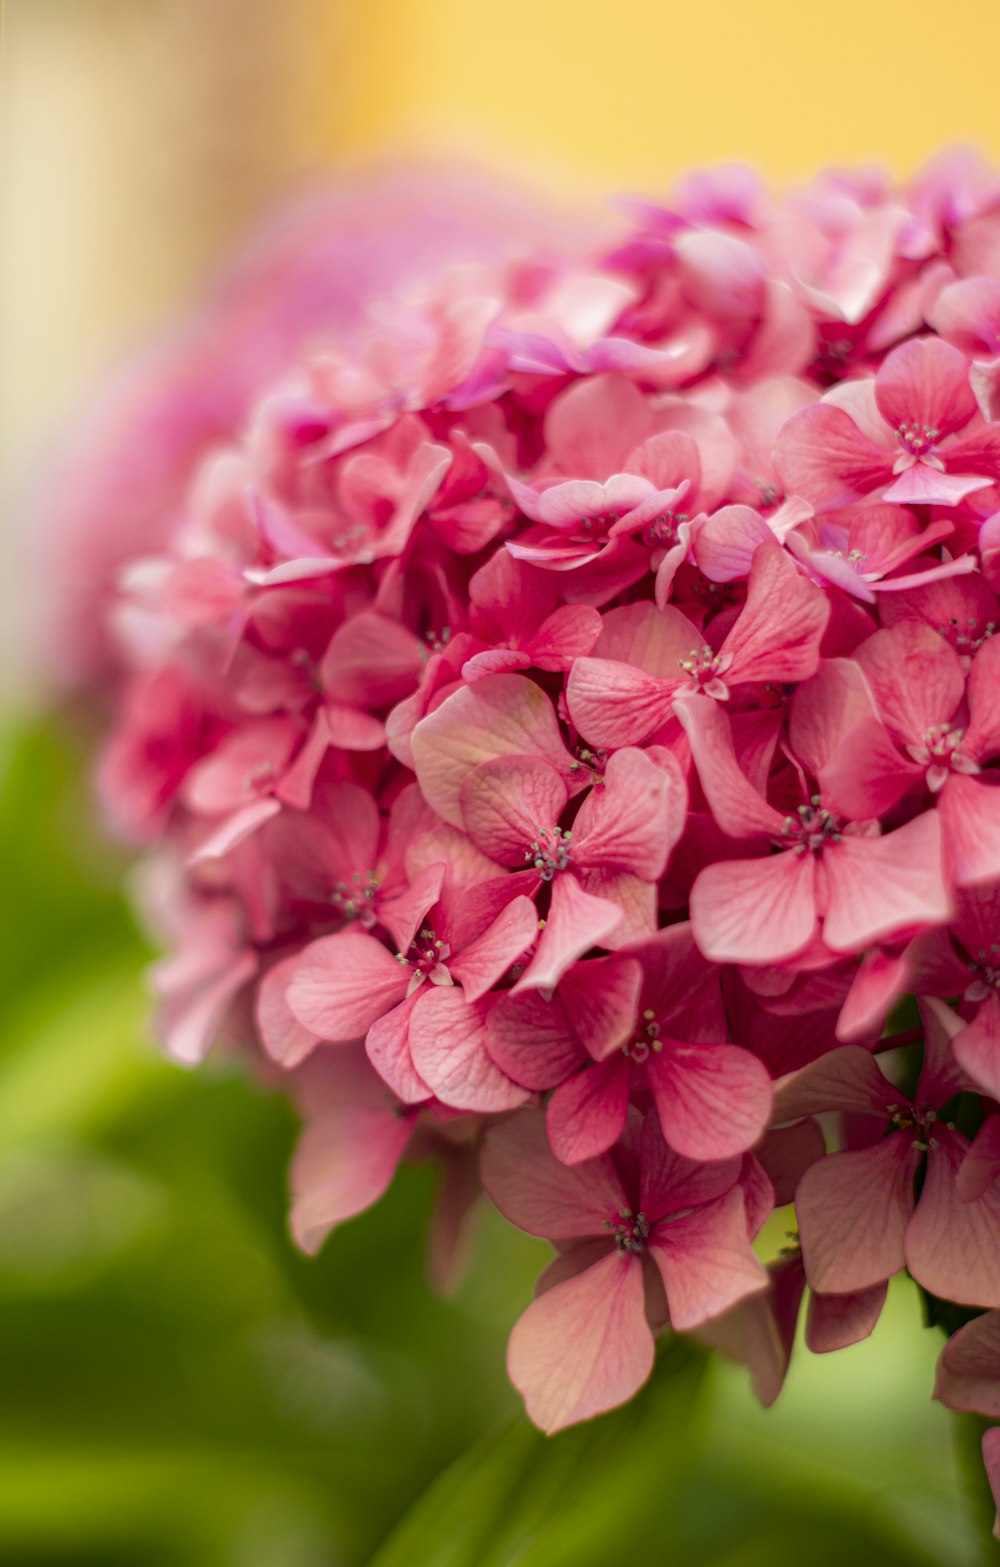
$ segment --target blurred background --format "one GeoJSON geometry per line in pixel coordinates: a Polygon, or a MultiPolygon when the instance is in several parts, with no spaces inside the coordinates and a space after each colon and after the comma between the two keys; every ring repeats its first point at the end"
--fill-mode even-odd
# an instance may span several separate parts
{"type": "Polygon", "coordinates": [[[975,0],[939,5],[843,0],[825,10],[781,0],[682,6],[671,0],[508,0],[498,9],[458,0],[7,0],[3,21],[2,457],[6,572],[0,576],[0,866],[0,1562],[56,1567],[588,1567],[625,1548],[636,1563],[729,1567],[854,1560],[962,1566],[994,1557],[957,1466],[949,1417],[928,1399],[938,1338],[923,1329],[914,1292],[899,1283],[872,1341],[827,1361],[801,1354],[775,1410],[756,1409],[742,1373],[686,1353],[626,1411],[548,1442],[526,1428],[503,1376],[503,1343],[546,1250],[483,1214],[465,1282],[447,1302],[429,1293],[422,1262],[432,1173],[407,1167],[378,1211],[338,1233],[315,1262],[293,1253],[284,1230],[284,1173],[295,1130],[288,1107],[225,1066],[188,1075],[160,1060],[149,1040],[141,969],[149,957],[120,892],[127,864],[99,839],[86,775],[91,719],[46,682],[44,581],[35,568],[36,492],[61,440],[107,370],[195,300],[210,273],[273,204],[332,175],[362,184],[373,165],[455,158],[580,202],[626,192],[662,195],[684,169],[738,158],[785,185],[829,163],[877,162],[904,176],[939,147],[965,141],[1000,163],[1000,11],[975,0]]]}

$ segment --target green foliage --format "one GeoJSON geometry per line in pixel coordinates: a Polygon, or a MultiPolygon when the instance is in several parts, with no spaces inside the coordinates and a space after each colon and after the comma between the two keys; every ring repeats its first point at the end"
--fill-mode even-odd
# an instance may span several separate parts
{"type": "Polygon", "coordinates": [[[604,1567],[620,1558],[651,1567],[819,1567],[845,1558],[892,1567],[962,1567],[982,1550],[963,1529],[944,1413],[926,1403],[936,1340],[922,1332],[912,1291],[896,1290],[874,1342],[826,1362],[803,1357],[777,1410],[756,1410],[739,1370],[711,1366],[690,1346],[664,1345],[652,1382],[630,1407],[550,1439],[529,1427],[503,1374],[504,1341],[548,1249],[482,1212],[467,1277],[453,1300],[435,1298],[425,1281],[424,1242],[435,1177],[427,1167],[405,1169],[380,1207],[338,1232],[315,1261],[297,1255],[285,1234],[284,1178],[295,1129],[289,1107],[225,1061],[188,1074],[162,1061],[148,1039],[140,968],[148,955],[117,890],[123,864],[98,844],[79,752],[61,727],[40,725],[9,738],[0,809],[5,898],[0,915],[0,1360],[0,1560],[21,1567],[526,1567],[604,1567]]]}

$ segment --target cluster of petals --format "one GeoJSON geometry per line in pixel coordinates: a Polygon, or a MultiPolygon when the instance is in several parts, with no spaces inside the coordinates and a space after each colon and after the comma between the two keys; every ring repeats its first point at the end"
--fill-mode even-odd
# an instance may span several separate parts
{"type": "Polygon", "coordinates": [[[477,1194],[558,1252],[511,1337],[509,1371],[535,1421],[549,1431],[621,1403],[649,1376],[658,1333],[696,1333],[747,1362],[765,1401],[779,1391],[807,1288],[810,1346],[830,1351],[871,1332],[891,1277],[906,1268],[928,1296],[976,1312],[1000,1308],[1000,932],[1000,179],[958,154],[895,190],[870,171],[829,174],[779,201],[740,169],[685,180],[668,204],[634,204],[613,247],[466,268],[379,309],[351,352],[332,335],[261,386],[238,432],[203,456],[151,553],[132,553],[107,610],[120,649],[115,723],[99,767],[105,807],[119,829],[150,848],[152,897],[174,950],[155,971],[166,1048],[189,1064],[222,1039],[289,1088],[305,1121],[291,1176],[293,1233],[306,1250],[383,1195],[401,1159],[436,1159],[444,1173],[433,1241],[435,1277],[450,1278],[477,1194]],[[774,1252],[770,1211],[795,1202],[794,1243],[774,1252]]]}

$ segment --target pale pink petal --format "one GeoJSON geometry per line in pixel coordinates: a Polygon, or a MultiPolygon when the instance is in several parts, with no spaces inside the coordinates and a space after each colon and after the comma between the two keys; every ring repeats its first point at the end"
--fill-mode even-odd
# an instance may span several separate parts
{"type": "Polygon", "coordinates": [[[555,847],[555,826],[568,798],[566,788],[559,774],[546,762],[534,756],[501,756],[474,768],[466,776],[460,788],[460,802],[465,828],[478,849],[499,864],[522,870],[533,858],[532,845],[540,842],[543,855],[551,843],[555,847]]]}
{"type": "Polygon", "coordinates": [[[784,682],[801,681],[814,674],[819,664],[819,645],[831,611],[826,595],[803,575],[781,545],[773,539],[757,547],[750,572],[746,604],[720,650],[732,660],[724,675],[728,684],[756,681],[784,682]]]}
{"type": "Polygon", "coordinates": [[[298,956],[293,956],[283,960],[268,971],[261,982],[258,992],[255,1015],[261,1040],[271,1058],[287,1069],[293,1068],[306,1058],[320,1042],[320,1038],[298,1021],[292,1012],[287,999],[288,986],[297,968],[298,956]]]}
{"type": "Polygon", "coordinates": [[[873,699],[862,671],[854,660],[843,658],[824,659],[818,672],[796,690],[791,703],[789,721],[789,738],[794,754],[818,780],[839,747],[862,721],[876,717],[873,699]]]}
{"type": "Polygon", "coordinates": [[[807,854],[783,853],[759,859],[715,863],[701,871],[690,893],[690,910],[695,939],[703,955],[716,962],[767,964],[794,957],[810,943],[817,928],[814,858],[807,854]]]}
{"type": "Polygon", "coordinates": [[[723,1159],[751,1148],[764,1133],[771,1107],[771,1082],[765,1066],[748,1051],[728,1044],[690,1044],[664,1038],[661,1050],[652,1054],[647,1063],[647,1077],[665,1139],[678,1152],[697,1161],[723,1159]]]}
{"type": "Polygon", "coordinates": [[[369,1028],[365,1041],[367,1057],[383,1081],[404,1104],[418,1104],[432,1097],[431,1091],[415,1067],[410,1047],[409,1031],[414,1009],[421,992],[419,988],[377,1019],[369,1028]]]}
{"type": "Polygon", "coordinates": [[[534,756],[550,763],[571,789],[579,784],[574,777],[573,762],[562,743],[555,713],[547,695],[530,680],[517,674],[491,675],[451,694],[435,711],[420,721],[411,735],[414,767],[426,801],[451,825],[463,827],[459,790],[466,775],[477,765],[501,756],[534,756]]]}
{"type": "Polygon", "coordinates": [[[988,487],[993,480],[988,476],[964,475],[946,472],[922,462],[918,462],[903,471],[884,492],[884,500],[895,504],[956,506],[969,495],[988,487]]]}
{"type": "Polygon", "coordinates": [[[629,1204],[613,1161],[606,1155],[571,1168],[555,1159],[548,1141],[543,1113],[527,1109],[492,1128],[486,1135],[481,1160],[481,1173],[487,1193],[506,1218],[523,1230],[554,1240],[607,1235],[606,1221],[629,1204]]]}
{"type": "Polygon", "coordinates": [[[291,1166],[292,1207],[289,1221],[296,1244],[309,1255],[317,1252],[331,1229],[374,1204],[388,1187],[409,1140],[411,1128],[408,1118],[397,1116],[389,1105],[384,1108],[347,1102],[310,1121],[301,1136],[291,1166]]]}
{"type": "Polygon", "coordinates": [[[774,540],[774,533],[758,512],[746,505],[728,505],[704,520],[695,535],[693,553],[701,572],[713,582],[744,581],[749,576],[755,551],[759,545],[774,540]]]}
{"type": "Polygon", "coordinates": [[[415,1069],[440,1101],[456,1109],[494,1113],[510,1110],[524,1104],[530,1093],[506,1077],[488,1052],[484,1011],[469,1003],[460,991],[454,988],[427,987],[418,998],[410,1020],[409,1045],[415,1069]]]}
{"type": "Polygon", "coordinates": [[[904,744],[919,744],[928,729],[951,719],[965,692],[965,672],[957,654],[943,638],[922,622],[908,621],[878,631],[859,647],[856,657],[866,676],[884,722],[904,744]]]}
{"type": "Polygon", "coordinates": [[[542,1429],[550,1433],[601,1413],[626,1401],[643,1385],[652,1370],[655,1344],[644,1314],[642,1269],[636,1256],[612,1253],[579,1274],[548,1289],[527,1308],[512,1332],[507,1359],[509,1377],[524,1398],[529,1417],[542,1429]]]}
{"type": "Polygon", "coordinates": [[[660,728],[672,710],[674,693],[681,681],[666,682],[626,663],[601,658],[585,657],[575,661],[570,672],[566,690],[567,707],[574,726],[591,745],[612,748],[637,744],[660,728]]]}
{"type": "Polygon", "coordinates": [[[812,1288],[821,1293],[845,1293],[866,1289],[891,1277],[905,1265],[904,1238],[914,1207],[914,1177],[921,1155],[911,1147],[912,1137],[903,1131],[886,1137],[872,1147],[830,1155],[807,1170],[796,1193],[796,1211],[807,1277],[812,1288]]]}
{"type": "Polygon", "coordinates": [[[297,1020],[325,1040],[345,1041],[363,1037],[376,1019],[405,998],[411,973],[372,936],[351,929],[318,940],[304,947],[288,990],[288,1003],[297,1020]]]}
{"type": "Polygon", "coordinates": [[[212,860],[222,858],[278,814],[282,808],[279,801],[268,796],[251,802],[237,810],[207,836],[188,857],[186,863],[193,866],[212,860]]]}
{"type": "Polygon", "coordinates": [[[682,1333],[723,1312],[745,1297],[767,1288],[767,1273],[750,1248],[742,1192],[736,1188],[726,1196],[709,1203],[668,1224],[656,1225],[648,1246],[663,1279],[673,1327],[682,1333]]]}

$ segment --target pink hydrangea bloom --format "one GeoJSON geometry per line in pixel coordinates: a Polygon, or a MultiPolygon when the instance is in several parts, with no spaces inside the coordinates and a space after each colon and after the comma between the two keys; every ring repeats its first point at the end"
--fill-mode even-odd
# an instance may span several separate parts
{"type": "Polygon", "coordinates": [[[171,952],[153,972],[166,1048],[190,1065],[221,1041],[288,1086],[305,1124],[292,1172],[292,1234],[306,1251],[383,1195],[401,1159],[434,1158],[446,1180],[432,1242],[435,1277],[450,1281],[462,1253],[462,1224],[478,1191],[558,1252],[511,1337],[510,1373],[538,1424],[553,1430],[626,1400],[650,1373],[656,1334],[691,1331],[746,1364],[765,1403],[781,1390],[804,1300],[808,1348],[828,1353],[872,1331],[891,1275],[906,1267],[928,1297],[986,1314],[946,1348],[938,1396],[988,1402],[1000,1286],[1000,643],[1000,180],[961,156],[895,190],[874,171],[833,173],[779,198],[742,169],[692,176],[665,206],[637,203],[610,244],[535,216],[513,224],[530,253],[514,257],[480,202],[451,234],[431,202],[412,261],[426,275],[461,249],[480,262],[393,293],[405,242],[363,219],[344,253],[321,221],[290,230],[276,263],[249,262],[243,286],[158,360],[119,442],[90,432],[85,486],[64,482],[53,526],[73,515],[68,562],[95,529],[67,638],[100,597],[82,669],[109,668],[114,716],[98,772],[112,825],[157,852],[146,896],[171,952]],[[797,1238],[778,1248],[759,1231],[773,1203],[796,1205],[797,1238]],[[350,299],[332,301],[331,244],[350,299]],[[254,308],[288,328],[255,336],[254,308]],[[368,249],[376,297],[363,315],[368,249]]]}

